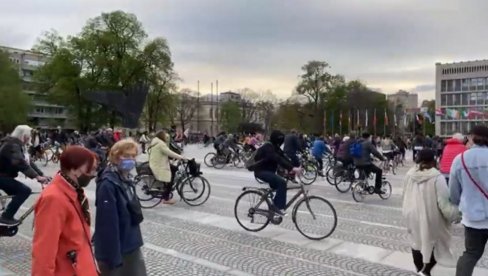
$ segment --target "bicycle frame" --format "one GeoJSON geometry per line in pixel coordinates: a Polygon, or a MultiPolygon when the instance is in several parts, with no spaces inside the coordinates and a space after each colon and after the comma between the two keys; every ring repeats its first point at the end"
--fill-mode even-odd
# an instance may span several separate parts
{"type": "MultiPolygon", "coordinates": [[[[18,225],[22,224],[23,221],[34,211],[35,205],[34,203],[20,218],[19,219],[20,223],[18,225]]],[[[2,209],[6,207],[5,201],[8,199],[11,199],[15,196],[6,195],[4,196],[0,196],[0,204],[2,208],[2,209]]],[[[39,194],[39,192],[32,192],[31,195],[35,194],[39,194]]]]}

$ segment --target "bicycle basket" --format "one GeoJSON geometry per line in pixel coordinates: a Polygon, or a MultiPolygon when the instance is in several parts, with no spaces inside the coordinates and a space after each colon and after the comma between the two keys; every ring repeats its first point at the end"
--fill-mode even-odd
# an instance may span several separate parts
{"type": "Polygon", "coordinates": [[[191,160],[189,160],[187,166],[188,172],[191,176],[195,177],[201,175],[200,168],[200,164],[198,163],[193,159],[191,160]]]}
{"type": "Polygon", "coordinates": [[[136,169],[137,175],[151,175],[153,174],[151,168],[150,170],[149,162],[144,162],[140,163],[137,163],[136,165],[136,169]]]}

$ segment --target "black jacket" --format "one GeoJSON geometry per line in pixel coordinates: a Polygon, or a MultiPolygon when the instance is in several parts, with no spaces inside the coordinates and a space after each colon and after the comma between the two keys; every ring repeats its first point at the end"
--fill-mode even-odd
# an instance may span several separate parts
{"type": "Polygon", "coordinates": [[[260,171],[269,171],[275,173],[278,167],[279,166],[287,170],[291,170],[293,167],[291,163],[288,158],[286,158],[282,150],[270,143],[266,143],[257,150],[256,154],[255,159],[258,163],[256,165],[255,172],[260,171]]]}
{"type": "Polygon", "coordinates": [[[25,175],[30,178],[35,178],[40,175],[42,176],[42,173],[33,162],[28,163],[25,159],[23,143],[19,139],[11,137],[8,137],[3,139],[0,143],[0,176],[12,177],[13,178],[17,177],[19,172],[21,172],[25,175]]]}
{"type": "Polygon", "coordinates": [[[296,154],[300,149],[300,144],[297,135],[293,134],[289,134],[285,136],[284,143],[284,152],[287,154],[296,154]]]}

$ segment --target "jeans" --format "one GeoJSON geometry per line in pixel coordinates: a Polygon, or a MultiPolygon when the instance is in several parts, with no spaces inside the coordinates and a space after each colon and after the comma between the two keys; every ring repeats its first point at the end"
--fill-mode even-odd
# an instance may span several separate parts
{"type": "Polygon", "coordinates": [[[24,184],[10,177],[0,177],[0,189],[9,195],[14,195],[11,201],[6,208],[2,216],[7,219],[12,219],[21,206],[30,195],[32,190],[24,184]]]}
{"type": "Polygon", "coordinates": [[[281,177],[270,171],[255,171],[255,177],[269,184],[272,189],[276,190],[276,193],[273,202],[276,208],[281,209],[279,210],[285,209],[286,205],[287,187],[286,181],[281,177]]]}
{"type": "Polygon", "coordinates": [[[423,256],[421,252],[422,251],[412,249],[412,254],[415,266],[416,266],[417,272],[418,272],[422,271],[425,275],[429,276],[431,275],[431,271],[433,268],[437,263],[435,259],[433,252],[429,263],[425,264],[423,262],[423,256]]]}
{"type": "Polygon", "coordinates": [[[146,276],[147,274],[144,258],[140,248],[126,255],[122,256],[123,265],[112,269],[108,266],[102,261],[99,261],[98,263],[101,274],[101,276],[146,276]]]}
{"type": "Polygon", "coordinates": [[[482,256],[484,252],[485,246],[488,240],[488,229],[477,229],[465,227],[465,247],[466,249],[463,254],[459,259],[457,263],[456,276],[471,276],[476,265],[478,261],[482,256]]]}
{"type": "Polygon", "coordinates": [[[375,173],[376,176],[375,181],[375,190],[377,191],[381,190],[382,182],[382,170],[373,164],[369,164],[367,165],[357,166],[358,169],[360,169],[364,170],[367,174],[371,173],[375,173]]]}

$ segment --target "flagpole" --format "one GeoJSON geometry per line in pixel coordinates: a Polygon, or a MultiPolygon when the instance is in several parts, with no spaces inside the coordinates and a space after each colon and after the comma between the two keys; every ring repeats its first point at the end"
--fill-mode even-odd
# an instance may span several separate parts
{"type": "Polygon", "coordinates": [[[386,134],[386,126],[388,122],[388,120],[386,108],[385,107],[384,116],[384,127],[383,136],[387,135],[386,134]]]}
{"type": "Polygon", "coordinates": [[[375,138],[377,135],[377,128],[376,124],[377,124],[376,107],[374,110],[374,119],[373,121],[374,133],[375,138]]]}
{"type": "Polygon", "coordinates": [[[211,95],[210,99],[211,111],[211,131],[213,137],[216,133],[214,133],[214,106],[213,89],[213,81],[211,84],[211,95]]]}

